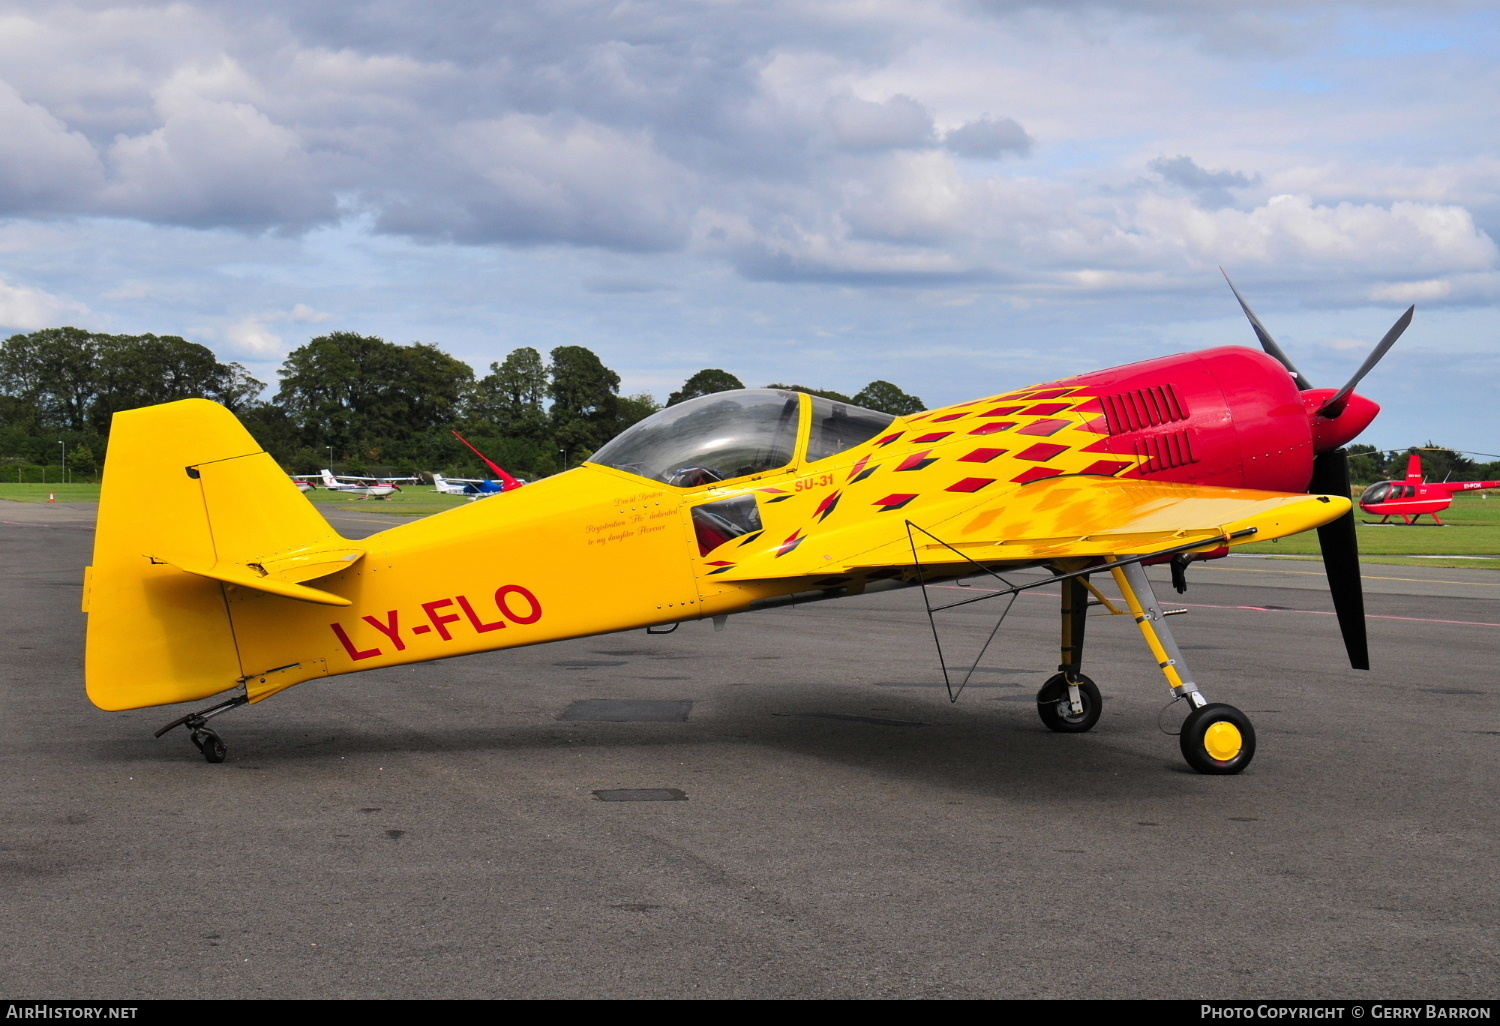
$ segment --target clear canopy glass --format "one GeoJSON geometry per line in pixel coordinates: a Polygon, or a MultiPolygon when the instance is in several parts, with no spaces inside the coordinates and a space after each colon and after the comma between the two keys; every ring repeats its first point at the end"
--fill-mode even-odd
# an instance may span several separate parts
{"type": "Polygon", "coordinates": [[[812,425],[808,443],[806,461],[813,462],[844,451],[872,438],[891,424],[895,419],[893,415],[871,410],[819,396],[812,396],[812,425]]]}
{"type": "Polygon", "coordinates": [[[793,462],[799,426],[800,403],[797,393],[767,389],[728,391],[700,397],[666,408],[626,430],[594,454],[591,461],[678,487],[688,488],[784,467],[793,462]]]}

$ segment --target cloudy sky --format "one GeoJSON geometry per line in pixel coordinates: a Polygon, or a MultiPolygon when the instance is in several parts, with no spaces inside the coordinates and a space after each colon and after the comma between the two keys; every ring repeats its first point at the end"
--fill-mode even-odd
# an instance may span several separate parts
{"type": "Polygon", "coordinates": [[[588,345],[625,377],[625,390],[665,395],[701,366],[725,367],[753,386],[781,379],[849,391],[884,377],[936,405],[1074,372],[1212,345],[1255,342],[1216,267],[1226,267],[1262,319],[1316,385],[1339,386],[1409,302],[1419,306],[1413,327],[1361,389],[1387,408],[1363,440],[1390,447],[1426,442],[1500,453],[1500,13],[1492,3],[1431,0],[1337,3],[1285,0],[830,0],[820,3],[744,0],[481,2],[215,0],[57,3],[0,1],[0,330],[60,325],[187,336],[271,379],[283,355],[312,336],[335,328],[434,343],[483,369],[516,346],[588,345]]]}

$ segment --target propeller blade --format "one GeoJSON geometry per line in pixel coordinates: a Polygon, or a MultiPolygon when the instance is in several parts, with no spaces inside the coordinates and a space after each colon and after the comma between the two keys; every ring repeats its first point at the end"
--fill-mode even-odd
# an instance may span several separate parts
{"type": "MultiPolygon", "coordinates": [[[[1370,669],[1354,512],[1353,508],[1342,517],[1318,529],[1319,543],[1338,622],[1352,668],[1366,670],[1370,669]]],[[[1347,450],[1341,448],[1320,454],[1315,458],[1310,493],[1350,496],[1350,476],[1347,450]]]]}
{"type": "Polygon", "coordinates": [[[1235,287],[1221,265],[1220,269],[1236,298],[1250,322],[1264,351],[1278,361],[1293,375],[1299,390],[1307,390],[1313,387],[1310,383],[1292,363],[1261,323],[1235,287]]]}
{"type": "Polygon", "coordinates": [[[1318,415],[1328,418],[1335,418],[1342,412],[1347,398],[1361,379],[1377,364],[1410,324],[1414,313],[1414,304],[1400,317],[1373,350],[1350,380],[1318,411],[1318,415]]]}

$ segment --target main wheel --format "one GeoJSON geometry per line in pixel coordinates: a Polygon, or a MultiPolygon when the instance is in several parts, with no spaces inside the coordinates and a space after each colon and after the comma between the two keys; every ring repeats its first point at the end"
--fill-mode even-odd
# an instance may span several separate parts
{"type": "Polygon", "coordinates": [[[1037,694],[1037,711],[1045,726],[1056,732],[1085,732],[1092,728],[1098,720],[1102,709],[1102,700],[1098,688],[1090,678],[1081,674],[1075,675],[1075,682],[1078,686],[1083,709],[1082,713],[1074,713],[1071,707],[1067,680],[1064,674],[1058,673],[1047,681],[1037,694]]]}
{"type": "Polygon", "coordinates": [[[1254,728],[1246,714],[1233,706],[1215,703],[1193,710],[1184,721],[1179,738],[1182,754],[1191,767],[1204,774],[1238,774],[1249,765],[1255,755],[1256,741],[1254,728]]]}

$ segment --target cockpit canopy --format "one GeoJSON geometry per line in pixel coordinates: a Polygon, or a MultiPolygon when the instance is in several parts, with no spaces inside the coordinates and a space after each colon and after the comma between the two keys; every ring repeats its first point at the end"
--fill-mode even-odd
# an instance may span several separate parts
{"type": "MultiPolygon", "coordinates": [[[[804,404],[799,393],[774,389],[748,389],[706,395],[666,408],[626,430],[598,451],[590,461],[678,487],[687,488],[779,469],[795,463],[804,404]]],[[[809,462],[837,454],[874,436],[895,418],[889,415],[818,397],[809,397],[808,409],[813,420],[804,459],[809,462]]]]}
{"type": "Polygon", "coordinates": [[[1417,486],[1395,482],[1383,481],[1368,487],[1361,496],[1361,503],[1366,505],[1407,498],[1416,498],[1417,486]]]}

